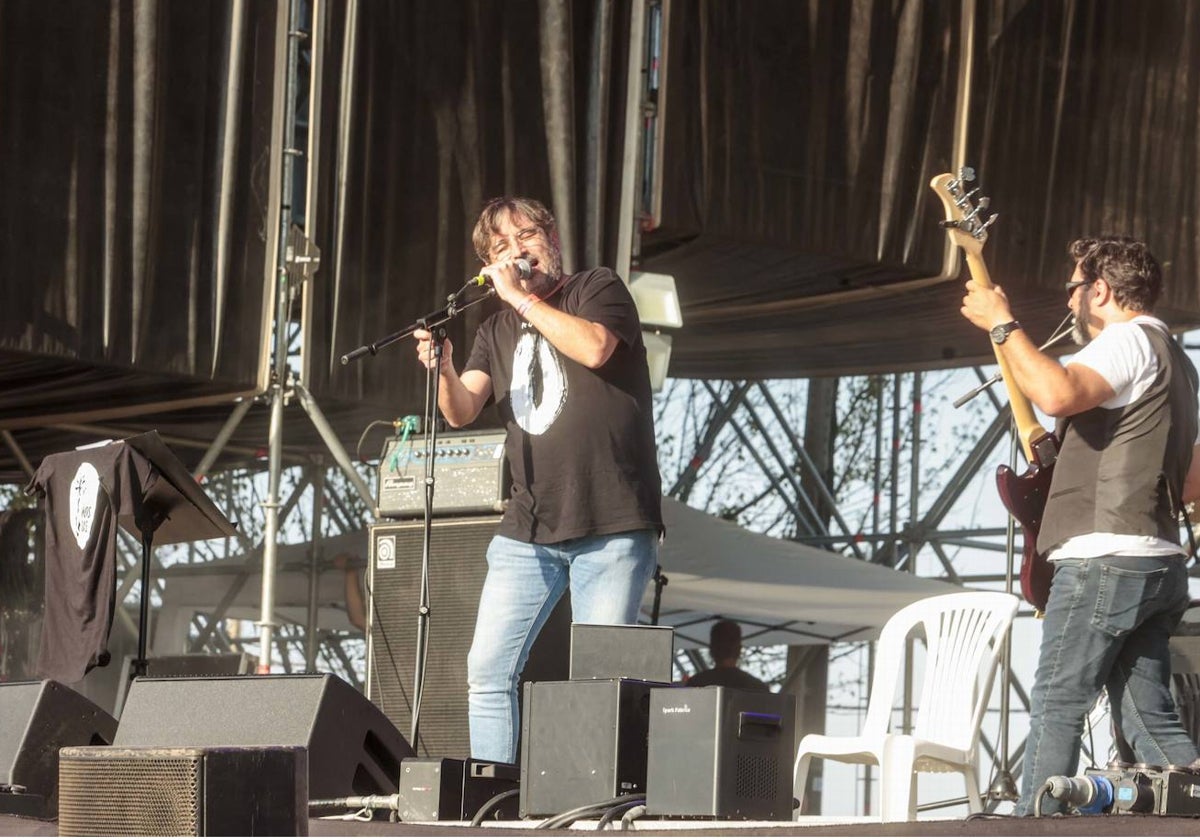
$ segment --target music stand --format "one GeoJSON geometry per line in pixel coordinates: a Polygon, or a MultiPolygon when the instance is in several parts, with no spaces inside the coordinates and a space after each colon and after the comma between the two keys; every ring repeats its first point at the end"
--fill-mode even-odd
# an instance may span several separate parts
{"type": "Polygon", "coordinates": [[[142,503],[151,515],[150,526],[144,532],[131,514],[118,516],[118,524],[132,535],[139,538],[142,546],[141,595],[137,657],[134,661],[133,676],[146,676],[148,648],[149,598],[153,544],[165,545],[236,536],[236,527],[215,505],[177,457],[165,444],[156,431],[149,431],[121,441],[147,460],[158,474],[160,480],[153,482],[142,503]]]}

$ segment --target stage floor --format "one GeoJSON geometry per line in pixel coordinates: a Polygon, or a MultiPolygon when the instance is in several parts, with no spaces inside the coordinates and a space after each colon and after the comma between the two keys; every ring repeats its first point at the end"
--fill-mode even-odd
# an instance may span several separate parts
{"type": "MultiPolygon", "coordinates": [[[[1042,819],[982,816],[970,819],[936,820],[883,824],[863,818],[836,818],[806,817],[796,822],[712,821],[637,819],[630,831],[643,835],[683,837],[700,836],[955,837],[1008,837],[1012,836],[1053,837],[1116,836],[1194,837],[1200,834],[1200,819],[1130,815],[1102,816],[1085,817],[1052,817],[1042,819]]],[[[423,823],[399,823],[314,819],[309,822],[310,836],[388,837],[441,836],[560,836],[595,830],[596,820],[580,820],[567,829],[535,830],[540,821],[494,822],[475,828],[459,822],[423,823]]],[[[43,837],[58,836],[57,823],[0,814],[0,836],[43,837]]],[[[607,828],[611,832],[620,832],[619,824],[607,828]]]]}

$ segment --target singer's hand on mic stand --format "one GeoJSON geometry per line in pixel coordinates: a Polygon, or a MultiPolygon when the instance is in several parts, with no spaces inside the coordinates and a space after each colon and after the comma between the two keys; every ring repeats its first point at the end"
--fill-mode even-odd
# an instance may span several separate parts
{"type": "MultiPolygon", "coordinates": [[[[440,361],[434,357],[434,345],[430,331],[423,329],[416,329],[413,335],[417,342],[417,358],[428,369],[434,369],[440,361]]],[[[440,372],[445,372],[447,363],[452,357],[453,344],[447,337],[444,341],[440,360],[441,365],[440,372]]]]}

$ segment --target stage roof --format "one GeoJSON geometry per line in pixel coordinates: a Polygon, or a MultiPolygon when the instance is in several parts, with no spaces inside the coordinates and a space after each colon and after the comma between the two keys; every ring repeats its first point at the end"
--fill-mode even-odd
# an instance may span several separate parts
{"type": "MultiPolygon", "coordinates": [[[[1187,4],[1061,4],[943,0],[916,4],[672,4],[652,127],[662,152],[644,162],[656,202],[639,236],[637,268],[675,276],[685,325],[675,332],[671,374],[697,378],[807,377],[936,368],[990,361],[990,345],[958,315],[961,277],[946,275],[946,241],[928,179],[962,161],[975,165],[998,218],[984,252],[994,280],[1009,290],[1018,316],[1035,337],[1046,336],[1065,313],[1066,243],[1077,234],[1119,231],[1145,237],[1164,262],[1167,290],[1159,312],[1178,330],[1200,324],[1200,214],[1195,213],[1196,117],[1200,107],[1200,35],[1187,4]]],[[[0,293],[0,421],[31,461],[80,443],[154,428],[198,457],[232,410],[232,399],[265,390],[270,320],[279,278],[273,274],[280,148],[281,5],[261,4],[239,24],[232,2],[154,7],[161,45],[129,41],[132,65],[113,59],[108,41],[130,37],[125,6],[115,1],[87,7],[26,4],[0,20],[0,293]],[[43,46],[68,39],[71,63],[43,46]],[[220,46],[240,24],[239,56],[220,46]]],[[[292,306],[302,337],[301,376],[351,452],[369,421],[421,413],[423,378],[406,343],[345,368],[339,356],[436,308],[477,268],[469,244],[472,219],[485,198],[508,191],[535,195],[555,208],[574,264],[613,263],[617,245],[629,4],[614,2],[610,39],[596,41],[590,16],[549,27],[534,3],[501,7],[364,0],[353,19],[333,3],[321,21],[323,60],[312,65],[314,95],[304,227],[321,251],[320,265],[292,306]]],[[[256,407],[234,434],[224,463],[253,457],[267,445],[266,412],[256,407]]],[[[325,449],[302,412],[290,406],[283,430],[289,457],[305,458],[325,449]]],[[[483,311],[473,311],[450,331],[460,365],[483,311]]],[[[18,460],[0,446],[0,479],[21,481],[18,460]]]]}

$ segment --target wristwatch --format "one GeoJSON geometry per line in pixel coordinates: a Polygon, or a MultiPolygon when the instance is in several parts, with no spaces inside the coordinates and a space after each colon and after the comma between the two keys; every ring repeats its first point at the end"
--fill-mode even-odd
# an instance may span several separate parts
{"type": "Polygon", "coordinates": [[[991,339],[995,344],[999,345],[1004,343],[1012,332],[1021,328],[1019,321],[1014,320],[994,327],[989,331],[991,339]]]}

